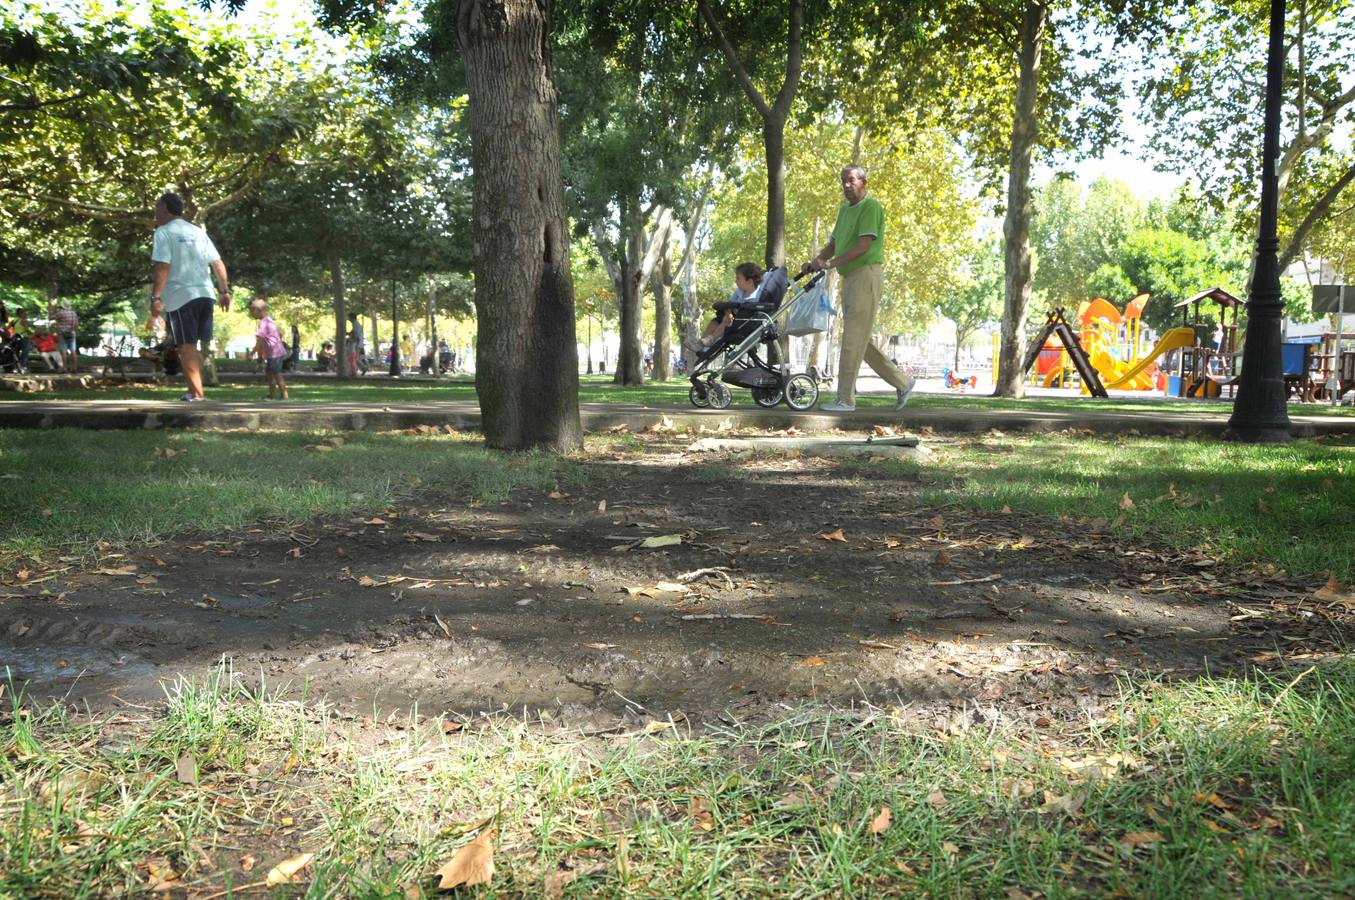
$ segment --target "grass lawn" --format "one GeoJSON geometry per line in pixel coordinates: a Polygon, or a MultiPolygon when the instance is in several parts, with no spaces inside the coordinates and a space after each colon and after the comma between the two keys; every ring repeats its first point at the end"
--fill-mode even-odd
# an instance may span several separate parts
{"type": "MultiPolygon", "coordinates": [[[[502,500],[518,489],[539,491],[607,476],[604,469],[590,469],[588,454],[562,459],[536,454],[509,457],[482,449],[477,436],[359,432],[338,437],[301,433],[26,431],[0,430],[0,468],[13,488],[0,493],[0,554],[9,556],[58,547],[89,548],[96,541],[152,540],[179,532],[237,528],[259,520],[299,521],[312,516],[389,508],[419,491],[467,502],[502,500]]],[[[1232,565],[1279,567],[1304,576],[1335,574],[1344,582],[1355,578],[1355,447],[1346,442],[1301,440],[1277,448],[1206,440],[1138,437],[1102,438],[1058,434],[933,440],[936,457],[924,467],[887,461],[844,464],[868,470],[901,467],[921,473],[933,485],[935,501],[997,512],[1003,509],[1102,523],[1124,535],[1172,547],[1201,549],[1232,565]]],[[[631,435],[596,435],[589,438],[590,449],[642,454],[646,443],[631,435]]]]}
{"type": "Polygon", "coordinates": [[[249,688],[226,664],[208,680],[171,686],[165,703],[98,718],[29,704],[11,688],[0,710],[0,897],[83,897],[177,889],[213,898],[249,888],[324,896],[433,897],[438,868],[477,853],[495,865],[485,896],[1004,896],[1350,896],[1355,889],[1355,672],[1348,662],[1248,680],[1217,677],[1181,683],[1127,682],[1109,715],[1068,726],[990,725],[960,730],[911,720],[904,709],[789,709],[779,721],[692,730],[682,722],[658,721],[596,735],[504,715],[461,720],[339,718],[323,706],[249,688]]]}
{"type": "MultiPolygon", "coordinates": [[[[898,708],[782,706],[774,719],[692,727],[684,721],[645,721],[592,732],[541,718],[501,713],[470,718],[341,716],[294,684],[286,694],[222,665],[213,676],[168,687],[164,703],[95,715],[31,702],[0,676],[0,897],[93,897],[172,889],[215,898],[246,889],[324,896],[434,896],[438,868],[474,853],[491,854],[497,869],[483,895],[524,896],[1051,896],[1348,896],[1355,892],[1355,665],[1330,653],[1291,671],[1170,683],[1141,674],[1125,680],[1108,713],[1071,722],[1017,721],[987,699],[981,725],[898,708]]],[[[687,435],[591,435],[587,452],[570,458],[489,453],[474,434],[0,431],[0,567],[9,570],[17,557],[91,551],[99,540],[117,543],[387,509],[419,495],[472,505],[585,487],[662,444],[665,452],[686,445],[687,435]]],[[[1228,566],[1278,566],[1302,575],[1352,580],[1355,446],[1310,440],[1275,448],[1167,438],[1063,436],[937,438],[930,463],[840,463],[858,478],[920,478],[937,503],[1094,520],[1125,538],[1207,549],[1228,566]]]]}
{"type": "MultiPolygon", "coordinates": [[[[1033,409],[1057,411],[1165,411],[1174,414],[1198,414],[1227,415],[1231,410],[1231,403],[1212,401],[1184,401],[1157,397],[1143,398],[1116,397],[1106,400],[1060,397],[1033,397],[1016,400],[969,394],[916,394],[908,408],[993,409],[1033,409]]],[[[293,380],[288,387],[293,402],[340,402],[417,403],[447,401],[478,401],[471,377],[461,376],[441,384],[424,380],[393,380],[376,376],[343,383],[332,379],[293,380]]],[[[609,375],[580,376],[580,401],[584,403],[622,403],[658,407],[688,407],[689,382],[678,380],[627,388],[614,385],[609,375]]],[[[166,385],[121,385],[109,383],[92,390],[60,391],[37,394],[0,392],[0,401],[20,402],[39,400],[175,400],[183,393],[183,386],[177,382],[166,385]]],[[[266,396],[266,386],[260,381],[228,382],[207,390],[210,399],[225,401],[257,401],[266,396]]],[[[1290,416],[1355,416],[1355,407],[1332,407],[1328,404],[1289,404],[1290,416]]],[[[860,396],[860,407],[893,407],[893,395],[860,396]]],[[[746,392],[735,391],[735,407],[754,407],[746,392]]]]}

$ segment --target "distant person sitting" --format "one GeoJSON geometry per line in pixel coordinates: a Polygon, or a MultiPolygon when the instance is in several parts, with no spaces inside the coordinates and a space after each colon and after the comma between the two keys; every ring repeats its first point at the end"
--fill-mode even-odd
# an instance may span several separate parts
{"type": "Polygon", "coordinates": [[[139,337],[144,345],[138,352],[138,357],[151,363],[155,372],[172,376],[179,373],[177,350],[170,338],[167,324],[163,312],[162,300],[152,299],[146,320],[142,326],[139,337]]]}
{"type": "Polygon", "coordinates": [[[33,348],[50,372],[58,372],[62,370],[63,364],[62,358],[59,348],[59,339],[55,333],[45,333],[33,336],[32,341],[33,348]]]}
{"type": "Polygon", "coordinates": [[[320,372],[328,372],[333,370],[335,365],[336,355],[333,341],[325,341],[316,355],[316,370],[320,372]]]}

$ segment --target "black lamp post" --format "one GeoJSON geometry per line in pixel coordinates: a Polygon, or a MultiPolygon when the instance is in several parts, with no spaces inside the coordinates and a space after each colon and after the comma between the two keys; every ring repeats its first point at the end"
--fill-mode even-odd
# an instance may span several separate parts
{"type": "Polygon", "coordinates": [[[401,374],[401,365],[399,347],[398,314],[396,286],[394,280],[391,285],[392,321],[393,325],[391,351],[391,358],[389,372],[390,377],[398,378],[401,374]]]}
{"type": "Polygon", "coordinates": [[[1279,154],[1279,133],[1281,120],[1285,6],[1284,0],[1271,0],[1271,9],[1264,123],[1261,201],[1256,257],[1248,304],[1248,318],[1238,391],[1229,425],[1231,437],[1244,442],[1278,442],[1290,440],[1290,429],[1283,373],[1281,338],[1282,303],[1278,259],[1277,213],[1278,199],[1276,160],[1279,154]]]}

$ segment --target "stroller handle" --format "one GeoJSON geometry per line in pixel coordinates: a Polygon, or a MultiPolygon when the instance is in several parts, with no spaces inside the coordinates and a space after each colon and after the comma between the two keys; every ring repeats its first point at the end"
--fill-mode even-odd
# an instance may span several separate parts
{"type": "MultiPolygon", "coordinates": [[[[827,270],[825,269],[812,273],[813,277],[803,286],[806,290],[816,285],[825,277],[827,270]]],[[[791,278],[798,283],[804,276],[812,274],[809,270],[803,269],[791,278]]]]}

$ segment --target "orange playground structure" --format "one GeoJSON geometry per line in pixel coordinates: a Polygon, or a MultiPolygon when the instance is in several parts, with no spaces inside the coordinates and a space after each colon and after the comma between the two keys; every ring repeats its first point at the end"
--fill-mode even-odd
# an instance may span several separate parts
{"type": "MultiPolygon", "coordinates": [[[[1167,377],[1158,364],[1159,357],[1171,351],[1195,345],[1195,331],[1190,328],[1175,328],[1168,331],[1150,348],[1146,348],[1142,326],[1142,312],[1152,294],[1142,292],[1127,303],[1123,313],[1102,297],[1081,303],[1077,313],[1079,330],[1078,341],[1087,361],[1096,372],[1103,387],[1107,389],[1150,391],[1166,391],[1167,377]]],[[[1062,387],[1077,373],[1078,367],[1070,357],[1068,348],[1051,334],[1039,352],[1034,374],[1044,387],[1062,387]]],[[[1082,377],[1082,393],[1098,393],[1082,377]]]]}

